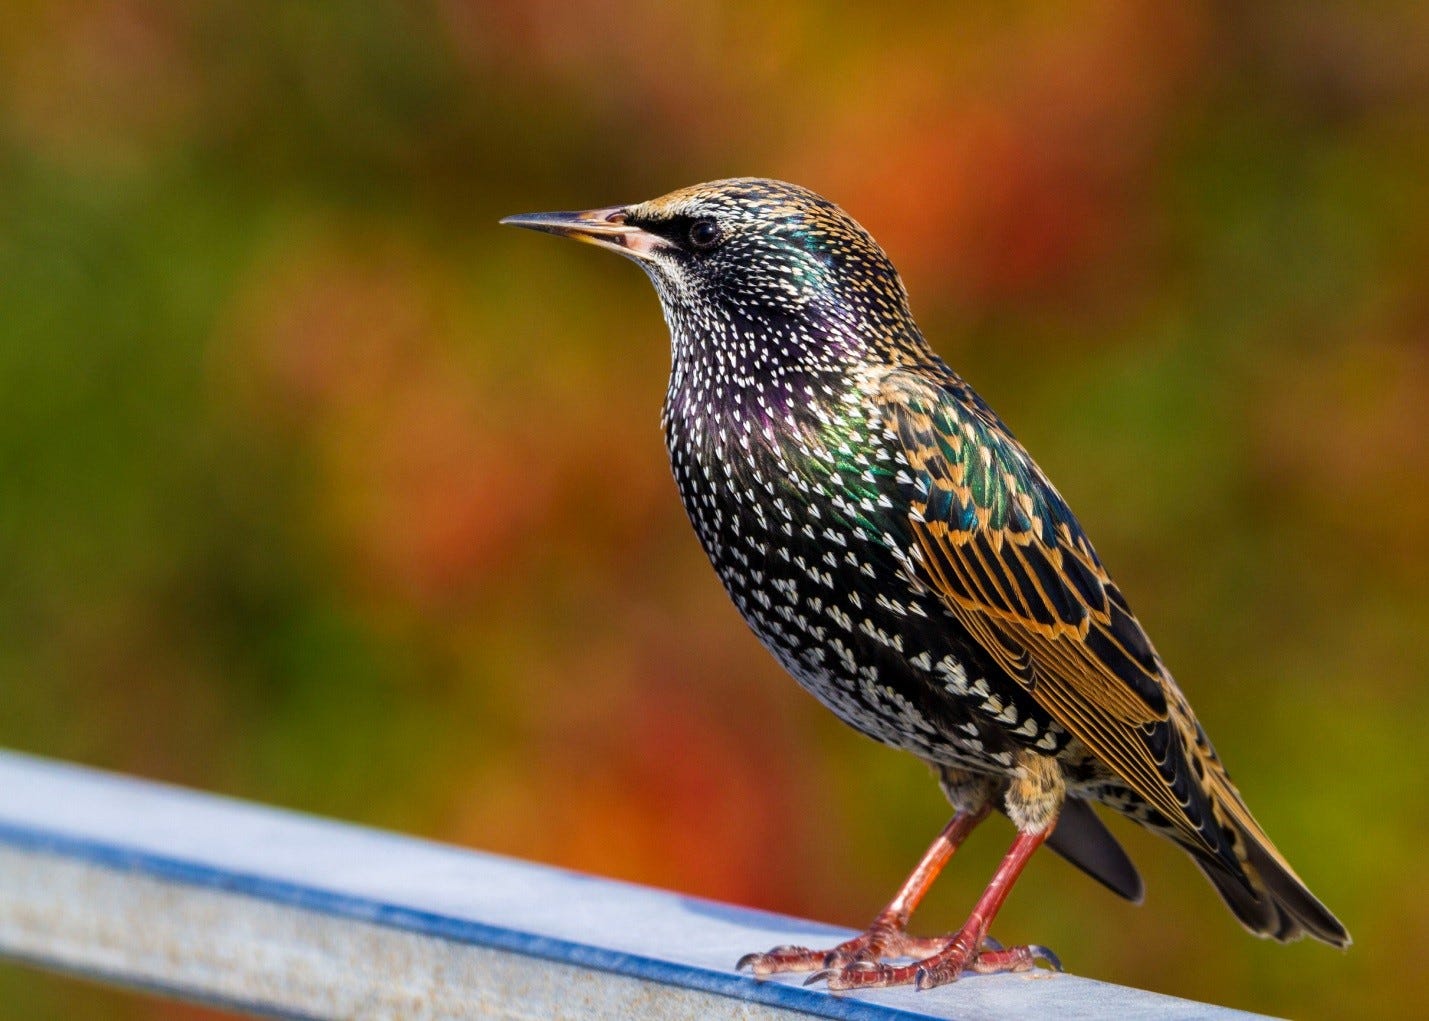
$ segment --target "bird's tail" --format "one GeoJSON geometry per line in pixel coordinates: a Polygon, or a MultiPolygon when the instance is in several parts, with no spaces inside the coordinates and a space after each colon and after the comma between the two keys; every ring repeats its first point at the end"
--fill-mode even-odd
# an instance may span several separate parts
{"type": "Polygon", "coordinates": [[[1339,948],[1350,946],[1351,938],[1343,925],[1312,893],[1280,857],[1262,834],[1244,834],[1247,859],[1242,865],[1243,875],[1234,875],[1217,859],[1197,854],[1195,861],[1242,924],[1254,934],[1288,943],[1307,935],[1339,948]]]}
{"type": "Polygon", "coordinates": [[[1254,934],[1287,943],[1307,935],[1341,949],[1350,945],[1352,939],[1344,926],[1306,886],[1256,822],[1218,761],[1212,759],[1208,764],[1206,784],[1215,816],[1231,839],[1233,853],[1240,870],[1232,871],[1224,860],[1192,848],[1193,858],[1241,923],[1254,934]]]}

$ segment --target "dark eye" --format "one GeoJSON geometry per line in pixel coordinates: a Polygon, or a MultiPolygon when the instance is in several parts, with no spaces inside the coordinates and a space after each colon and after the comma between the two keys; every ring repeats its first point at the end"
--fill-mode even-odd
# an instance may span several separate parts
{"type": "Polygon", "coordinates": [[[719,242],[721,233],[718,225],[713,219],[700,219],[694,221],[689,228],[688,235],[689,244],[696,250],[706,251],[712,248],[719,242]]]}

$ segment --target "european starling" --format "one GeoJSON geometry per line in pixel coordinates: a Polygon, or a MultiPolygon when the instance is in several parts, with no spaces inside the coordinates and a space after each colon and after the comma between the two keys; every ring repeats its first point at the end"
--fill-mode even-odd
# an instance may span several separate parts
{"type": "Polygon", "coordinates": [[[653,280],[671,334],[673,363],[662,419],[675,480],[689,518],[727,592],[759,639],[802,686],[855,730],[928,762],[955,810],[953,817],[890,903],[863,934],[828,951],[785,946],[741,959],[757,976],[808,970],[837,990],[913,982],[922,989],[974,972],[1022,971],[1057,960],[1042,946],[1003,947],[987,937],[990,924],[1031,854],[1044,842],[1116,893],[1138,903],[1144,888],[1135,867],[1089,806],[1095,801],[1169,838],[1188,852],[1240,921],[1254,934],[1287,942],[1308,935],[1338,947],[1350,944],[1346,929],[1307,889],[1250,814],[1192,710],[1060,494],[990,406],[932,351],[913,319],[901,279],[875,240],[839,207],[802,187],[748,177],[701,184],[630,206],[509,217],[505,223],[591,242],[633,258],[653,280]],[[932,940],[907,935],[908,917],[960,842],[994,807],[1011,818],[1018,835],[961,930],[932,940]]]}

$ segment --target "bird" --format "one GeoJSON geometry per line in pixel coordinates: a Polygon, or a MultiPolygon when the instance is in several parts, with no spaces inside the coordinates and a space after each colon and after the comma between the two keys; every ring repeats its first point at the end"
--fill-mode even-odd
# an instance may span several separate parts
{"type": "Polygon", "coordinates": [[[1091,806],[1102,805],[1184,848],[1246,930],[1284,943],[1308,936],[1341,949],[1351,943],[1347,930],[1299,878],[1251,814],[1187,700],[1061,494],[986,401],[935,353],[915,322],[901,277],[875,239],[838,205],[799,185],[748,176],[693,185],[644,202],[581,211],[516,215],[500,222],[606,247],[637,262],[654,284],[671,337],[671,370],[661,418],[675,483],[696,535],[728,595],[761,643],[799,684],[855,731],[925,761],[936,776],[954,814],[892,899],[864,932],[827,950],[788,945],[746,955],[735,966],[760,978],[793,971],[835,990],[910,984],[924,990],[972,973],[1062,970],[1056,954],[1040,945],[1004,946],[988,934],[993,920],[1030,857],[1044,843],[1119,896],[1140,904],[1145,886],[1134,864],[1091,806]],[[995,810],[1011,819],[1015,838],[962,927],[941,937],[917,937],[907,931],[912,912],[964,839],[995,810]]]}

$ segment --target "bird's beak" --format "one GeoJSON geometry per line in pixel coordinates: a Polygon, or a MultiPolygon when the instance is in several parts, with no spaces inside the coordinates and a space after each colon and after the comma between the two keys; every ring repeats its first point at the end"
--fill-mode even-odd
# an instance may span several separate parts
{"type": "Polygon", "coordinates": [[[584,211],[523,214],[506,217],[500,223],[567,237],[608,248],[635,259],[647,260],[662,243],[659,237],[626,222],[626,207],[609,207],[584,211]]]}

